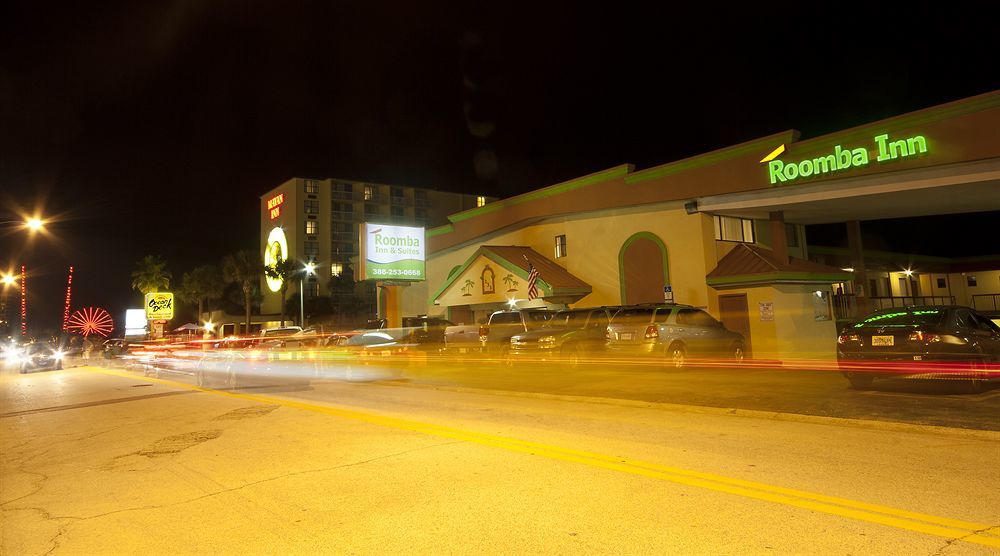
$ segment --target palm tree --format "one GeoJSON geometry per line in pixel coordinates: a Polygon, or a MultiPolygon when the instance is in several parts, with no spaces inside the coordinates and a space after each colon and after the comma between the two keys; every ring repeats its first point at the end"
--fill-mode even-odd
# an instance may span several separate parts
{"type": "Polygon", "coordinates": [[[284,327],[286,308],[285,300],[288,287],[290,282],[294,276],[300,269],[293,259],[283,259],[278,257],[274,264],[270,265],[265,265],[263,268],[264,273],[268,278],[280,280],[279,294],[281,299],[281,327],[284,327]]]}
{"type": "Polygon", "coordinates": [[[222,264],[224,278],[227,283],[238,283],[244,295],[245,317],[245,334],[249,334],[251,321],[251,301],[255,283],[259,280],[262,270],[262,264],[256,256],[247,250],[240,250],[234,254],[228,255],[223,259],[222,264]]]}
{"type": "Polygon", "coordinates": [[[160,256],[148,255],[141,260],[137,262],[137,268],[131,273],[132,281],[132,287],[144,295],[151,293],[155,293],[162,289],[164,290],[169,289],[170,281],[172,274],[166,270],[166,264],[160,256]]]}
{"type": "Polygon", "coordinates": [[[202,319],[204,303],[207,299],[217,298],[222,295],[224,288],[223,281],[217,265],[202,265],[183,275],[180,292],[180,296],[186,303],[198,303],[198,320],[202,319]]]}

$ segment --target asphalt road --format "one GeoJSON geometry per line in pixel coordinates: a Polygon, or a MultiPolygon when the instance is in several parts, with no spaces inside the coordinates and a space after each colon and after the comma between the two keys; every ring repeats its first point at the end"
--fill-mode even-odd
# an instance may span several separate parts
{"type": "Polygon", "coordinates": [[[896,430],[708,414],[649,407],[425,388],[382,382],[321,381],[304,390],[258,389],[231,392],[198,389],[182,381],[153,379],[120,370],[80,369],[0,377],[0,501],[3,554],[380,553],[989,554],[1000,550],[1000,481],[996,469],[1000,435],[984,431],[896,430]]]}

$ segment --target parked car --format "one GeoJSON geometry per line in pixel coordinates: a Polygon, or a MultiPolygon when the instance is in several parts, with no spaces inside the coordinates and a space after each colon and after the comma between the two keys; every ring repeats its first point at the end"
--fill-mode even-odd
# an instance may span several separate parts
{"type": "Polygon", "coordinates": [[[705,311],[692,306],[676,304],[652,304],[624,307],[615,314],[607,329],[607,351],[623,354],[647,355],[667,358],[673,367],[678,368],[685,366],[690,358],[728,358],[740,364],[745,356],[745,340],[741,334],[729,330],[705,311]]]}
{"type": "Polygon", "coordinates": [[[533,360],[559,360],[570,366],[578,366],[582,357],[604,350],[606,331],[611,317],[618,308],[599,307],[575,309],[558,311],[539,328],[512,336],[505,363],[511,365],[519,358],[529,357],[533,360]]]}
{"type": "Polygon", "coordinates": [[[42,370],[58,370],[62,369],[62,362],[64,354],[62,350],[47,344],[33,343],[19,347],[18,359],[19,363],[19,372],[24,373],[42,370]]]}
{"type": "Polygon", "coordinates": [[[129,344],[124,338],[117,338],[115,339],[109,339],[104,342],[102,348],[104,359],[112,359],[120,357],[128,353],[129,344]]]}
{"type": "Polygon", "coordinates": [[[479,340],[483,353],[490,353],[498,355],[502,360],[506,359],[510,346],[510,340],[514,335],[538,329],[545,325],[553,316],[556,312],[543,309],[523,309],[512,311],[498,311],[491,314],[487,323],[479,327],[479,340]]]}
{"type": "Polygon", "coordinates": [[[837,355],[840,368],[851,385],[857,388],[869,388],[876,378],[953,379],[970,380],[978,389],[987,381],[1000,379],[1000,328],[990,319],[970,308],[959,306],[911,306],[881,310],[844,329],[838,337],[837,355]]]}

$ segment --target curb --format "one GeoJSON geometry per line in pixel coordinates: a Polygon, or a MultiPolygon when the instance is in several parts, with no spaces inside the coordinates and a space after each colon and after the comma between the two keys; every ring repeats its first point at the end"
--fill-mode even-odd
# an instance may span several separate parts
{"type": "Polygon", "coordinates": [[[498,396],[608,405],[624,407],[655,409],[678,412],[793,422],[897,432],[928,434],[1000,442],[1000,431],[995,431],[933,425],[926,425],[889,421],[869,420],[758,410],[691,405],[599,397],[488,389],[457,386],[449,386],[408,382],[404,380],[376,381],[373,383],[380,385],[498,396]]]}

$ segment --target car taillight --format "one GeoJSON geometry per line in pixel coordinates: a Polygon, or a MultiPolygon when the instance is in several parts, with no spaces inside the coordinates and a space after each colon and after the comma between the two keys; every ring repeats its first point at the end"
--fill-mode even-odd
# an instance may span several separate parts
{"type": "Polygon", "coordinates": [[[937,342],[941,342],[941,336],[937,334],[929,333],[922,331],[915,331],[909,335],[909,341],[914,341],[928,343],[937,342]]]}
{"type": "Polygon", "coordinates": [[[838,344],[844,344],[850,342],[860,342],[860,336],[857,334],[842,334],[838,336],[838,344]]]}
{"type": "Polygon", "coordinates": [[[649,325],[646,329],[644,337],[647,339],[658,338],[659,334],[658,333],[658,329],[656,325],[649,325]]]}

